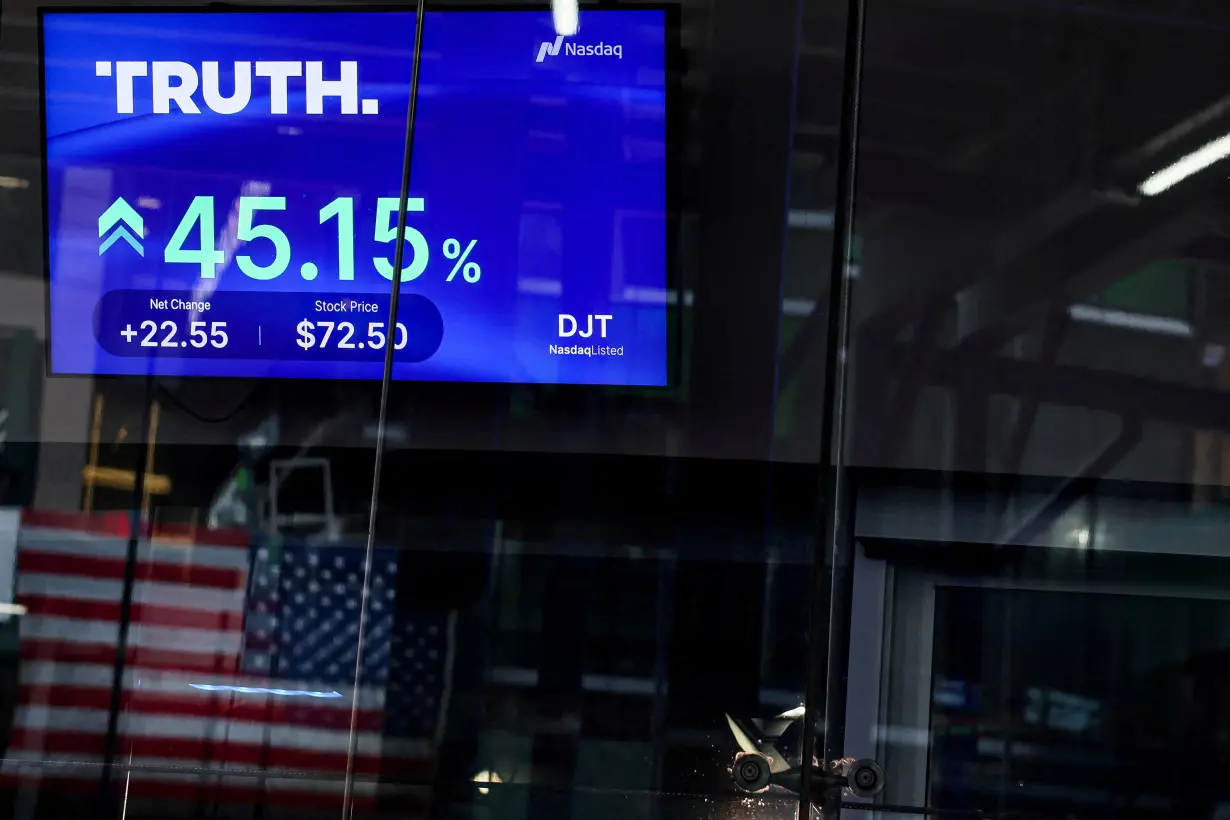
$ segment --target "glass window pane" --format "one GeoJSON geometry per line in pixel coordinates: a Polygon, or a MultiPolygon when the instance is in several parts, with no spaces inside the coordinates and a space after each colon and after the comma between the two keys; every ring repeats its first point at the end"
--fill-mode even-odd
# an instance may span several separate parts
{"type": "MultiPolygon", "coordinates": [[[[516,252],[504,252],[483,233],[482,281],[447,292],[477,310],[480,288],[518,305],[517,335],[595,362],[559,360],[548,377],[538,375],[536,351],[521,350],[528,384],[393,384],[375,543],[398,557],[398,617],[419,631],[438,624],[449,648],[443,706],[416,643],[396,662],[422,709],[439,716],[440,750],[431,777],[392,774],[388,786],[427,793],[440,817],[795,817],[798,812],[797,784],[749,797],[736,789],[729,772],[747,732],[786,765],[803,760],[798,716],[775,719],[802,704],[807,668],[818,423],[805,402],[822,379],[823,356],[796,360],[785,374],[789,335],[814,311],[828,267],[840,55],[813,52],[842,20],[829,9],[809,8],[802,26],[795,5],[688,4],[580,9],[580,33],[559,40],[550,14],[534,11],[509,58],[468,51],[455,34],[467,12],[443,10],[428,15],[414,173],[456,115],[483,126],[477,169],[490,168],[481,215],[470,172],[454,177],[472,212],[452,224],[516,224],[516,252]],[[656,316],[665,316],[672,383],[664,388],[635,379],[638,352],[654,339],[656,316]],[[608,364],[601,364],[601,326],[586,338],[586,314],[608,314],[608,364]],[[664,239],[669,279],[655,282],[658,243],[664,239]],[[621,44],[616,62],[581,50],[621,44]],[[491,90],[480,81],[500,72],[516,77],[491,90]]],[[[505,339],[497,315],[474,340],[505,339]]],[[[436,185],[430,165],[416,184],[436,185]]]]}
{"type": "Polygon", "coordinates": [[[436,6],[420,21],[411,9],[193,7],[44,9],[5,0],[0,50],[0,443],[0,541],[13,559],[0,679],[0,728],[5,727],[0,800],[21,818],[202,816],[673,817],[797,816],[799,788],[788,771],[763,794],[739,791],[730,774],[739,753],[771,756],[780,770],[807,760],[798,710],[825,636],[809,632],[825,350],[818,349],[831,251],[844,13],[828,4],[714,2],[580,8],[578,28],[563,1],[550,8],[436,6]],[[422,33],[419,94],[409,117],[416,34],[422,33]]]}
{"type": "Polygon", "coordinates": [[[378,272],[385,245],[368,242],[382,201],[398,202],[410,84],[413,16],[181,7],[147,11],[103,6],[57,11],[7,3],[0,56],[4,132],[0,151],[1,269],[0,389],[4,391],[5,566],[5,744],[0,799],[20,817],[286,814],[304,810],[339,815],[348,789],[356,801],[374,801],[385,725],[384,682],[378,659],[364,655],[364,678],[356,681],[382,365],[371,341],[388,320],[390,281],[378,272]]]}
{"type": "Polygon", "coordinates": [[[1155,3],[1073,5],[869,0],[855,218],[861,258],[853,281],[847,487],[855,497],[853,644],[848,660],[847,750],[877,757],[889,772],[883,803],[938,811],[1212,817],[1225,792],[1209,771],[1225,753],[1219,671],[1224,655],[1224,361],[1220,219],[1226,116],[1214,76],[1226,59],[1219,40],[1226,10],[1207,4],[1181,10],[1155,3]]]}

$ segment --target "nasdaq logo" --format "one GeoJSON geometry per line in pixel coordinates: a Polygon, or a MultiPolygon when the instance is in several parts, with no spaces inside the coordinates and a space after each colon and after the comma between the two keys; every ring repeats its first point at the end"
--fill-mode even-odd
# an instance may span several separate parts
{"type": "Polygon", "coordinates": [[[126,241],[139,255],[144,256],[142,240],[144,233],[143,217],[122,198],[118,198],[103,212],[98,221],[98,235],[100,239],[98,254],[102,255],[120,239],[126,241]],[[109,233],[107,239],[102,238],[109,233]]]}
{"type": "Polygon", "coordinates": [[[206,61],[197,66],[177,61],[97,61],[96,76],[114,79],[116,114],[134,114],[138,91],[147,92],[153,114],[200,114],[203,107],[216,114],[231,115],[245,111],[253,100],[253,85],[268,85],[268,114],[289,115],[290,81],[301,78],[305,101],[303,114],[319,115],[324,113],[324,101],[329,98],[338,99],[342,114],[375,115],[379,113],[379,100],[359,98],[358,62],[342,61],[334,74],[337,79],[325,79],[324,62],[238,61],[226,66],[231,74],[229,93],[223,93],[220,63],[206,61]]]}
{"type": "Polygon", "coordinates": [[[564,35],[558,35],[553,42],[545,41],[540,45],[535,62],[542,63],[546,56],[555,56],[559,54],[564,39],[564,35]]]}
{"type": "Polygon", "coordinates": [[[549,56],[556,56],[560,54],[561,48],[566,56],[612,56],[622,60],[622,45],[612,45],[601,42],[594,44],[582,44],[570,42],[565,44],[563,35],[559,35],[552,41],[545,41],[541,43],[537,53],[536,62],[541,63],[549,56]]]}

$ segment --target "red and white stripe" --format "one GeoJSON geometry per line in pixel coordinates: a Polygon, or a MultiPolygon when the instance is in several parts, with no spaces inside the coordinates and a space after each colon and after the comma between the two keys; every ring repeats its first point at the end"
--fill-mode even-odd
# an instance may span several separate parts
{"type": "MultiPolygon", "coordinates": [[[[262,802],[323,808],[340,799],[350,744],[351,703],[359,698],[355,762],[357,802],[374,798],[377,774],[394,775],[404,782],[425,782],[432,754],[427,742],[394,749],[382,742],[383,690],[338,690],[339,698],[198,689],[191,684],[314,691],[320,684],[251,678],[239,674],[250,550],[243,536],[208,532],[205,539],[190,543],[143,537],[140,541],[119,708],[115,770],[128,776],[127,790],[132,797],[252,802],[257,792],[262,802]]],[[[21,650],[19,705],[3,773],[9,776],[36,774],[96,787],[106,749],[128,538],[120,532],[100,532],[95,519],[25,512],[17,553],[17,602],[28,609],[20,624],[21,650]]]]}

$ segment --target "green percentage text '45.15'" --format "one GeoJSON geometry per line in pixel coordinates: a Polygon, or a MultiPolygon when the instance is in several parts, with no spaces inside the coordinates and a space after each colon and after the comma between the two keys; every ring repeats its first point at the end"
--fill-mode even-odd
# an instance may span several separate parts
{"type": "MultiPolygon", "coordinates": [[[[237,200],[236,225],[233,241],[238,245],[266,239],[273,247],[273,261],[261,266],[246,254],[235,255],[235,263],[242,272],[253,279],[264,281],[275,279],[287,270],[291,261],[291,242],[283,230],[268,222],[258,223],[261,212],[286,211],[286,197],[262,196],[242,196],[237,200]]],[[[201,278],[214,278],[217,267],[225,263],[226,251],[216,247],[214,196],[197,196],[192,201],[165,248],[164,258],[167,263],[199,265],[201,278]],[[194,231],[199,249],[185,247],[194,231]]],[[[355,202],[353,197],[337,197],[319,210],[319,224],[335,221],[337,233],[339,280],[353,280],[355,273],[355,202]]],[[[430,255],[429,245],[421,232],[407,224],[404,235],[410,263],[400,271],[400,280],[405,283],[416,279],[425,271],[430,255]]],[[[443,255],[456,262],[445,281],[452,281],[460,271],[464,282],[475,283],[482,277],[479,264],[467,259],[477,240],[471,240],[464,248],[456,238],[447,238],[443,244],[443,255]]],[[[376,242],[394,242],[397,232],[398,197],[377,198],[374,238],[376,242]]],[[[373,266],[380,275],[392,281],[394,267],[388,258],[372,257],[373,266]]],[[[423,198],[408,198],[405,209],[407,213],[424,211],[423,198]]],[[[305,262],[301,269],[305,279],[315,278],[317,269],[315,262],[305,262]]]]}

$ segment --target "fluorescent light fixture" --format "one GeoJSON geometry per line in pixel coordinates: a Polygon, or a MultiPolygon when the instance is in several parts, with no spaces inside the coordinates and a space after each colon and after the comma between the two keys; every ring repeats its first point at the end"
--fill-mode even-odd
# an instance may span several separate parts
{"type": "Polygon", "coordinates": [[[552,11],[554,27],[557,35],[566,36],[575,36],[579,30],[579,17],[578,0],[552,0],[552,11]]]}
{"type": "Polygon", "coordinates": [[[342,698],[342,694],[336,691],[322,692],[324,691],[294,690],[274,688],[203,684],[189,683],[190,687],[206,691],[226,691],[247,694],[270,694],[280,696],[326,698],[342,698]]]}
{"type": "Polygon", "coordinates": [[[24,189],[29,187],[29,181],[25,179],[11,176],[0,176],[0,188],[11,189],[24,189]]]}
{"type": "Polygon", "coordinates": [[[1141,183],[1138,189],[1141,194],[1147,196],[1155,196],[1167,190],[1187,178],[1230,156],[1230,134],[1227,134],[1184,156],[1169,166],[1153,174],[1141,183]]]}
{"type": "Polygon", "coordinates": [[[1195,334],[1190,323],[1180,319],[1118,310],[1083,304],[1073,304],[1068,307],[1069,316],[1075,321],[1171,336],[1189,338],[1195,334]]]}
{"type": "Polygon", "coordinates": [[[27,614],[27,607],[19,604],[5,603],[0,603],[0,615],[4,615],[23,616],[27,614]]]}

